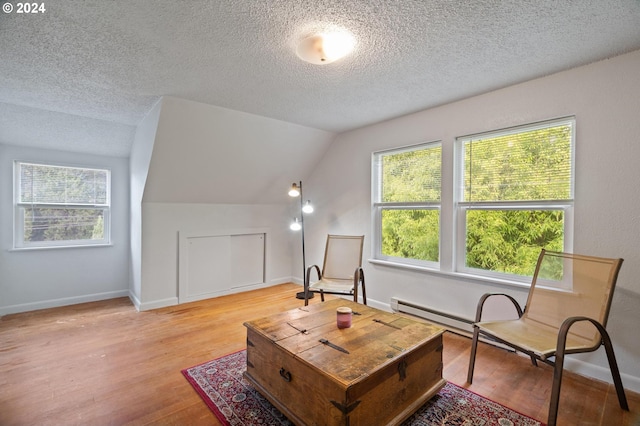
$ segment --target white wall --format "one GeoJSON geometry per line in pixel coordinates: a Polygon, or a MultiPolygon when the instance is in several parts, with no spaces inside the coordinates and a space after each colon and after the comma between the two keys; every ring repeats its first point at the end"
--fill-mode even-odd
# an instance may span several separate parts
{"type": "Polygon", "coordinates": [[[144,202],[167,202],[229,204],[278,204],[288,202],[287,191],[291,184],[309,174],[334,139],[336,134],[255,115],[172,97],[164,97],[146,186],[144,192],[144,202]]]}
{"type": "MultiPolygon", "coordinates": [[[[637,331],[640,320],[640,218],[640,193],[637,187],[640,177],[640,78],[640,50],[632,53],[407,116],[339,135],[308,181],[305,192],[318,204],[313,218],[307,221],[307,263],[321,261],[325,236],[328,232],[365,234],[365,253],[370,256],[372,239],[371,210],[371,153],[378,150],[441,139],[443,148],[443,198],[442,227],[453,228],[453,212],[450,207],[453,195],[453,145],[454,137],[565,116],[576,115],[576,179],[574,252],[625,259],[620,274],[609,321],[609,327],[625,386],[640,392],[640,342],[637,331]]],[[[473,319],[478,298],[488,291],[507,291],[524,303],[527,294],[522,290],[464,279],[456,276],[412,271],[364,262],[368,298],[374,306],[387,307],[393,295],[473,319]]],[[[596,353],[571,356],[570,368],[604,380],[611,381],[603,348],[596,353]]],[[[446,270],[452,263],[452,241],[442,241],[442,262],[446,270]]]]}
{"type": "Polygon", "coordinates": [[[143,226],[142,239],[143,243],[142,260],[142,294],[140,310],[146,310],[178,303],[178,255],[179,233],[222,233],[226,230],[267,228],[266,279],[266,286],[291,281],[291,236],[288,226],[288,206],[276,205],[224,205],[173,203],[143,203],[142,222],[143,226]]]}
{"type": "Polygon", "coordinates": [[[129,171],[127,159],[19,147],[0,144],[0,315],[5,314],[117,297],[127,296],[129,285],[129,171]],[[67,248],[27,250],[13,250],[13,160],[56,163],[60,164],[110,168],[111,172],[112,195],[111,232],[112,245],[107,247],[67,248]]]}
{"type": "Polygon", "coordinates": [[[141,274],[142,238],[142,201],[145,187],[159,119],[161,108],[161,102],[159,101],[137,127],[130,155],[130,232],[131,236],[130,247],[130,298],[136,306],[140,306],[142,282],[141,274]]]}
{"type": "Polygon", "coordinates": [[[141,292],[138,307],[142,310],[178,303],[178,232],[203,232],[258,228],[268,228],[267,276],[266,285],[290,281],[292,276],[291,251],[292,235],[288,227],[292,216],[290,208],[292,200],[286,195],[291,183],[305,178],[336,136],[332,133],[245,113],[176,98],[164,97],[162,103],[142,204],[141,263],[141,292]]]}

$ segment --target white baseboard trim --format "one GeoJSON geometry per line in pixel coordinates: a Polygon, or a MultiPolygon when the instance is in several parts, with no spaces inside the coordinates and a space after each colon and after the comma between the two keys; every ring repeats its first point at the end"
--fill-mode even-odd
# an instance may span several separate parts
{"type": "Polygon", "coordinates": [[[126,290],[122,290],[78,296],[40,301],[22,304],[0,307],[0,316],[11,314],[65,306],[98,301],[123,297],[130,297],[130,293],[128,289],[126,290]]]}
{"type": "Polygon", "coordinates": [[[213,293],[209,293],[191,297],[181,301],[178,297],[169,298],[146,302],[141,302],[130,292],[129,297],[138,311],[144,311],[162,308],[177,305],[181,303],[187,303],[226,295],[239,293],[258,289],[291,282],[291,277],[284,277],[270,280],[269,283],[261,283],[252,285],[237,287],[213,293]]]}
{"type": "MultiPolygon", "coordinates": [[[[292,283],[294,279],[290,276],[285,276],[287,277],[272,278],[274,279],[269,280],[269,285],[276,285],[288,283],[292,283]]],[[[302,285],[302,281],[298,284],[302,285]]]]}
{"type": "Polygon", "coordinates": [[[139,311],[140,311],[141,302],[132,290],[130,288],[128,296],[130,300],[138,312],[139,311]]]}
{"type": "MultiPolygon", "coordinates": [[[[612,376],[608,366],[606,368],[598,365],[587,363],[583,361],[573,358],[569,355],[565,357],[565,369],[574,373],[608,383],[612,384],[613,382],[612,376]]],[[[637,377],[621,372],[621,377],[624,388],[635,392],[640,393],[640,377],[637,377]]],[[[597,350],[605,351],[603,347],[597,350]]]]}
{"type": "Polygon", "coordinates": [[[163,299],[147,302],[141,302],[137,308],[140,311],[145,311],[149,310],[162,308],[170,306],[178,305],[179,303],[178,297],[172,297],[170,298],[163,299]]]}

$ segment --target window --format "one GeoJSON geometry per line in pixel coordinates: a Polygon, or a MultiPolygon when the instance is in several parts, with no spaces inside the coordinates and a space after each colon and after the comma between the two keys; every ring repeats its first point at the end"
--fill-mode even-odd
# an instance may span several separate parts
{"type": "Polygon", "coordinates": [[[110,171],[103,169],[84,168],[28,163],[15,161],[14,165],[15,179],[14,201],[15,205],[15,219],[14,244],[16,248],[74,246],[83,245],[102,245],[110,243],[110,171]]]}
{"type": "Polygon", "coordinates": [[[574,158],[575,119],[564,118],[507,129],[455,138],[449,146],[437,142],[372,153],[372,202],[374,229],[373,260],[439,271],[446,274],[464,274],[486,279],[501,280],[529,284],[541,249],[571,252],[573,236],[574,158]],[[442,150],[451,148],[452,169],[443,171],[442,150]],[[443,174],[448,180],[441,181],[443,174]]]}
{"type": "Polygon", "coordinates": [[[456,143],[457,189],[456,270],[475,274],[509,278],[526,282],[532,275],[541,248],[558,251],[569,250],[571,241],[574,177],[573,169],[574,119],[562,119],[501,131],[492,132],[457,138],[456,143]]]}
{"type": "Polygon", "coordinates": [[[374,199],[374,209],[376,228],[375,257],[382,260],[399,261],[410,264],[436,267],[439,261],[441,170],[441,144],[438,142],[389,151],[373,153],[374,199]]]}

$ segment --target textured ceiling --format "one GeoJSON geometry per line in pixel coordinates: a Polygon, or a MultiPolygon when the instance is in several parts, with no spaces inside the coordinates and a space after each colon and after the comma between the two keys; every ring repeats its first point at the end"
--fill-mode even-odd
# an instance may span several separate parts
{"type": "Polygon", "coordinates": [[[0,143],[53,148],[127,157],[136,126],[162,95],[169,95],[335,132],[340,132],[503,87],[640,48],[640,0],[411,0],[399,1],[377,0],[193,0],[189,1],[145,0],[56,0],[45,3],[47,12],[39,14],[0,13],[0,143]],[[344,27],[354,34],[357,44],[352,55],[330,65],[316,66],[301,62],[294,52],[299,40],[312,32],[332,26],[344,27]]]}

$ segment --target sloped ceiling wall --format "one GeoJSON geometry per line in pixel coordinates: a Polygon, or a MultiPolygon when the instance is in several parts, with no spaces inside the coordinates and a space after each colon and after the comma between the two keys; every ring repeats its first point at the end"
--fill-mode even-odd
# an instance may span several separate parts
{"type": "Polygon", "coordinates": [[[334,133],[315,129],[255,115],[177,98],[165,97],[162,101],[161,110],[143,202],[234,204],[278,204],[291,202],[286,193],[291,183],[305,178],[323,156],[335,137],[334,133]]]}

